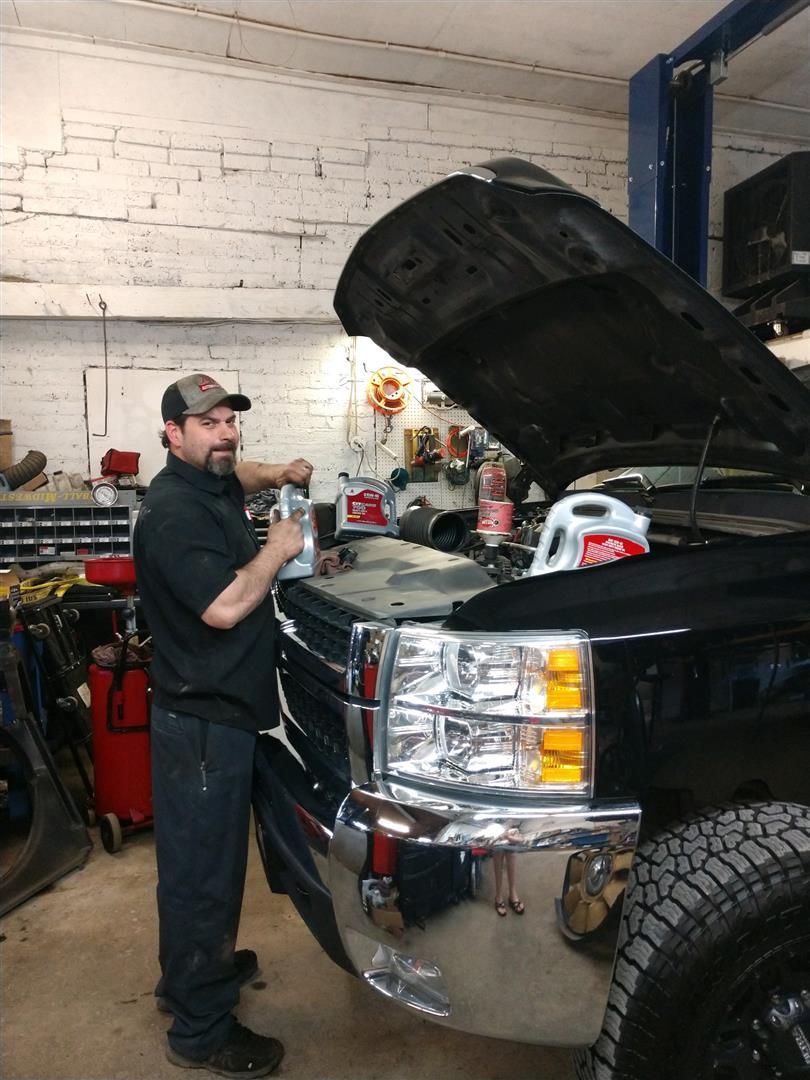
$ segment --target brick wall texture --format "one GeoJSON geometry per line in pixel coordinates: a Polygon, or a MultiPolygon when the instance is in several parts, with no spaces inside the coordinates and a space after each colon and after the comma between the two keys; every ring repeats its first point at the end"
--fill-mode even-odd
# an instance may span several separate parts
{"type": "MultiPolygon", "coordinates": [[[[318,129],[318,116],[301,115],[301,136],[291,140],[289,115],[277,137],[270,116],[238,138],[229,127],[218,133],[215,116],[206,124],[112,113],[71,108],[62,109],[62,146],[58,150],[22,145],[10,153],[0,172],[0,214],[3,225],[3,274],[6,280],[81,285],[93,299],[109,285],[176,287],[333,289],[351,246],[369,225],[415,191],[457,167],[504,155],[519,155],[540,164],[626,221],[626,130],[619,122],[500,104],[484,108],[474,100],[454,100],[452,109],[426,93],[407,96],[419,104],[420,127],[402,128],[386,124],[386,101],[358,89],[355,98],[341,88],[352,117],[349,137],[318,129]]],[[[181,370],[215,365],[240,369],[243,388],[258,400],[243,429],[247,455],[279,459],[304,446],[317,465],[331,473],[357,461],[345,444],[345,420],[353,385],[344,360],[350,345],[338,326],[251,324],[181,324],[111,323],[111,363],[181,370]]],[[[46,451],[53,467],[88,472],[82,371],[99,363],[100,329],[96,323],[36,319],[7,322],[3,329],[1,415],[13,417],[18,452],[34,446],[46,451]]],[[[723,188],[776,160],[787,148],[757,140],[721,138],[716,147],[711,229],[713,281],[719,261],[723,188]]],[[[359,425],[370,432],[370,412],[360,396],[359,425]]]]}

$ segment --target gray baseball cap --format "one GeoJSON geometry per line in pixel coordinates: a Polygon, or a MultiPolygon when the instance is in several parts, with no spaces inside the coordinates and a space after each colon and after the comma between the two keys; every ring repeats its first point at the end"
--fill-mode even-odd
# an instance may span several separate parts
{"type": "Polygon", "coordinates": [[[201,415],[220,404],[227,404],[236,411],[248,411],[251,407],[251,401],[246,395],[230,393],[212,378],[204,374],[194,373],[181,378],[169,386],[163,394],[161,409],[163,421],[173,420],[182,415],[201,415]]]}

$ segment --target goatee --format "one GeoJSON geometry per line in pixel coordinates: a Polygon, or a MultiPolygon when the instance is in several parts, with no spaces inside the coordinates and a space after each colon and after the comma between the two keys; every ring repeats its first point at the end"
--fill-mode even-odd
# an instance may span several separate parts
{"type": "Polygon", "coordinates": [[[225,477],[234,473],[235,469],[235,459],[232,453],[228,458],[224,457],[215,459],[211,456],[209,456],[206,466],[207,471],[218,477],[225,477]]]}

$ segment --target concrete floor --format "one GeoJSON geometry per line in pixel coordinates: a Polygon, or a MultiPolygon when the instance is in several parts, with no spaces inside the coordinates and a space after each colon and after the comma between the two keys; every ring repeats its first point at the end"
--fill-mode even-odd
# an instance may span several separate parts
{"type": "MultiPolygon", "coordinates": [[[[156,1011],[152,991],[157,977],[153,836],[147,831],[127,840],[117,856],[107,855],[94,832],[96,847],[86,865],[0,920],[0,1075],[7,1080],[173,1080],[185,1075],[164,1059],[166,1017],[156,1011]]],[[[282,1038],[288,1053],[277,1076],[291,1080],[574,1080],[568,1052],[498,1041],[439,1028],[378,997],[376,993],[332,964],[313,940],[286,897],[270,893],[253,843],[239,944],[258,950],[262,972],[256,983],[244,989],[238,1016],[251,1027],[282,1038]]]]}

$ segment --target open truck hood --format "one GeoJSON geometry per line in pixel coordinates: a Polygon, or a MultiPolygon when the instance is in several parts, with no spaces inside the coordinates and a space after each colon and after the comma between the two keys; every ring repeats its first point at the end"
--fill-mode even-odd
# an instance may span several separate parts
{"type": "Polygon", "coordinates": [[[371,227],[356,244],[341,275],[334,306],[348,335],[369,337],[398,362],[419,368],[530,468],[550,495],[586,473],[618,466],[697,463],[714,416],[722,417],[707,457],[707,463],[810,479],[810,392],[739,322],[694,281],[594,201],[563,184],[545,170],[516,158],[505,158],[457,172],[406,201],[371,227]]]}

